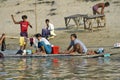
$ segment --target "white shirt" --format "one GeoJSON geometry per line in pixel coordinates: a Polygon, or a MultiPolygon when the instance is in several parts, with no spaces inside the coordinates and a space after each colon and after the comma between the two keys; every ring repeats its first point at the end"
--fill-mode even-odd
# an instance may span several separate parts
{"type": "Polygon", "coordinates": [[[34,36],[33,38],[33,42],[35,47],[38,47],[38,41],[34,36]]]}
{"type": "Polygon", "coordinates": [[[42,41],[47,45],[51,45],[49,41],[47,39],[43,38],[42,39],[41,37],[40,42],[42,41]]]}
{"type": "Polygon", "coordinates": [[[50,31],[54,30],[54,25],[50,23],[49,24],[48,30],[50,30],[50,31]]]}

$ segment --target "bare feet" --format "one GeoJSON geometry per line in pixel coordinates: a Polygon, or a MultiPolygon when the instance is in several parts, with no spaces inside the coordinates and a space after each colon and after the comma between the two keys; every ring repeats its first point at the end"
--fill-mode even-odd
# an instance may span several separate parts
{"type": "Polygon", "coordinates": [[[89,50],[87,53],[87,55],[92,55],[96,54],[95,51],[89,50]]]}

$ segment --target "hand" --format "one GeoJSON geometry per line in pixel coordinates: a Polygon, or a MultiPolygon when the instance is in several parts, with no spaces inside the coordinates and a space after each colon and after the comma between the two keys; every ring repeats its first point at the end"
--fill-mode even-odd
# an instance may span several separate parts
{"type": "Polygon", "coordinates": [[[6,34],[4,33],[1,35],[4,36],[6,34]]]}
{"type": "Polygon", "coordinates": [[[32,27],[32,25],[28,25],[30,26],[31,29],[32,27]]]}
{"type": "Polygon", "coordinates": [[[11,17],[14,17],[12,14],[11,17]]]}
{"type": "Polygon", "coordinates": [[[5,33],[3,33],[2,36],[5,36],[5,33]]]}
{"type": "Polygon", "coordinates": [[[6,36],[4,36],[6,35],[2,36],[3,40],[6,36]]]}
{"type": "Polygon", "coordinates": [[[30,26],[32,28],[33,28],[31,24],[30,26]]]}
{"type": "Polygon", "coordinates": [[[4,39],[6,37],[4,33],[3,32],[2,37],[4,39]]]}

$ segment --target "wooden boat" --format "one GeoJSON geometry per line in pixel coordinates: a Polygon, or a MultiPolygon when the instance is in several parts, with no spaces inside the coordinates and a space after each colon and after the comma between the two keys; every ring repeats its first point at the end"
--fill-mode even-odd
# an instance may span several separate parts
{"type": "Polygon", "coordinates": [[[26,56],[20,55],[4,55],[4,58],[34,58],[47,57],[73,57],[77,56],[83,58],[92,58],[105,57],[111,57],[109,56],[114,55],[118,53],[104,53],[102,54],[89,55],[83,54],[52,54],[38,55],[34,54],[30,55],[24,55],[26,56]]]}

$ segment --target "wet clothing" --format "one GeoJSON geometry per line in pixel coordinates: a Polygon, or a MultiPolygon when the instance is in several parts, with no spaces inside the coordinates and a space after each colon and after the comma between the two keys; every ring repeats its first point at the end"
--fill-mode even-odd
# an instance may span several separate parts
{"type": "Polygon", "coordinates": [[[34,47],[37,48],[38,48],[38,40],[34,37],[33,38],[34,47]]]}
{"type": "Polygon", "coordinates": [[[80,46],[81,46],[83,50],[81,51],[84,53],[86,53],[88,49],[87,48],[83,42],[77,39],[73,40],[75,41],[71,41],[70,46],[74,46],[76,44],[80,44],[80,46]]]}
{"type": "Polygon", "coordinates": [[[33,42],[33,38],[30,38],[30,46],[32,47],[34,43],[33,42]]]}

